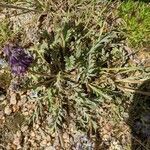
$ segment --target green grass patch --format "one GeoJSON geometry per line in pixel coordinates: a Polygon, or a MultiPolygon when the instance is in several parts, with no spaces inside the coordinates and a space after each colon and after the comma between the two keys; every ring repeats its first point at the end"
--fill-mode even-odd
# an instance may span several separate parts
{"type": "Polygon", "coordinates": [[[133,45],[134,46],[140,46],[148,45],[150,42],[150,6],[148,3],[140,2],[135,2],[131,0],[125,2],[124,3],[123,1],[119,9],[119,15],[123,20],[124,23],[123,24],[121,28],[122,28],[128,39],[129,43],[133,45]]]}
{"type": "Polygon", "coordinates": [[[0,21],[0,45],[1,45],[9,39],[12,33],[11,29],[10,28],[9,21],[7,19],[3,19],[5,20],[0,21]]]}

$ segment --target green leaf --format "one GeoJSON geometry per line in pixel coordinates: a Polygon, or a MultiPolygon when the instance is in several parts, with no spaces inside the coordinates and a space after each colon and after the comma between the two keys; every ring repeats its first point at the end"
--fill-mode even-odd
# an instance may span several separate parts
{"type": "Polygon", "coordinates": [[[71,70],[75,67],[75,57],[73,55],[69,57],[66,57],[66,70],[70,71],[71,70]]]}
{"type": "Polygon", "coordinates": [[[105,98],[105,99],[112,100],[112,98],[103,92],[101,89],[94,85],[94,86],[90,84],[88,84],[91,89],[97,94],[105,98]]]}

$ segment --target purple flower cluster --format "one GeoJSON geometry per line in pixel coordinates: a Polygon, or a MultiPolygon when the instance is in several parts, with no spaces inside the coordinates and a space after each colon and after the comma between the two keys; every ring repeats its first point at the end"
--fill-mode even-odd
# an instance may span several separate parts
{"type": "Polygon", "coordinates": [[[25,49],[19,46],[16,46],[12,44],[7,44],[3,49],[3,51],[8,60],[8,62],[11,68],[12,73],[19,76],[24,74],[27,70],[30,65],[33,61],[33,58],[29,54],[25,52],[25,49]]]}

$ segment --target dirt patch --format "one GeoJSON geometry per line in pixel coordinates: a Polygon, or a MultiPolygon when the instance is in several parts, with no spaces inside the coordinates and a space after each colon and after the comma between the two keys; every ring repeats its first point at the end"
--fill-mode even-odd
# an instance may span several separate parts
{"type": "MultiPolygon", "coordinates": [[[[23,124],[25,120],[23,115],[22,115],[18,112],[15,113],[9,116],[5,116],[5,120],[3,124],[1,124],[0,129],[0,144],[4,146],[5,146],[9,143],[12,143],[14,139],[14,137],[13,137],[16,132],[19,131],[20,131],[21,127],[23,124]]],[[[3,118],[4,120],[4,117],[3,118]]]]}

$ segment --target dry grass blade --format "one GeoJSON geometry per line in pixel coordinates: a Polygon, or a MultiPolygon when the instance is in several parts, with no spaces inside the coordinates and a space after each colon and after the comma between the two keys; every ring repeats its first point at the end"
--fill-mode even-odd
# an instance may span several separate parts
{"type": "Polygon", "coordinates": [[[22,10],[31,11],[37,12],[37,10],[35,10],[27,8],[22,7],[9,4],[6,4],[0,3],[0,7],[5,8],[18,9],[22,10]]]}
{"type": "Polygon", "coordinates": [[[119,82],[130,83],[141,83],[147,80],[145,79],[141,80],[137,80],[125,79],[119,79],[115,80],[115,82],[119,82]]]}
{"type": "Polygon", "coordinates": [[[140,142],[140,141],[133,136],[131,137],[140,144],[145,150],[149,150],[149,148],[145,147],[145,145],[140,142]]]}
{"type": "Polygon", "coordinates": [[[123,91],[132,92],[144,95],[149,96],[150,96],[150,92],[140,91],[140,90],[128,87],[117,85],[118,88],[123,91]]]}

